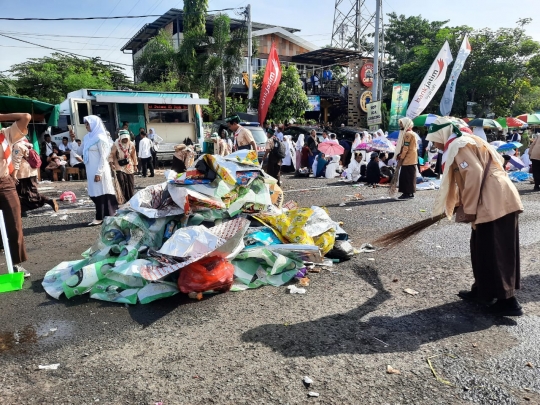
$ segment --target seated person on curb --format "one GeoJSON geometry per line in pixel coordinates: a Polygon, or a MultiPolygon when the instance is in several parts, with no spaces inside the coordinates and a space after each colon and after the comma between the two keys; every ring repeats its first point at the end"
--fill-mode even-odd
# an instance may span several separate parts
{"type": "Polygon", "coordinates": [[[371,155],[371,159],[367,166],[366,177],[366,181],[368,186],[375,186],[380,183],[381,175],[379,164],[379,156],[377,152],[373,152],[371,155]]]}
{"type": "Polygon", "coordinates": [[[59,146],[59,150],[67,159],[69,161],[70,154],[71,150],[71,146],[68,142],[68,137],[63,137],[62,140],[62,142],[59,146]]]}
{"type": "Polygon", "coordinates": [[[77,138],[74,143],[77,145],[77,150],[73,149],[72,149],[70,154],[69,159],[70,166],[76,168],[81,169],[85,169],[85,167],[82,156],[78,153],[82,152],[80,149],[81,141],[77,138]]]}
{"type": "Polygon", "coordinates": [[[61,181],[65,181],[66,165],[67,164],[66,157],[60,154],[59,150],[55,147],[52,152],[47,159],[47,166],[45,167],[45,171],[48,177],[52,182],[53,178],[53,169],[61,169],[61,181]]]}
{"type": "Polygon", "coordinates": [[[346,180],[347,182],[354,181],[356,182],[360,180],[361,176],[361,164],[363,156],[361,153],[356,153],[354,157],[351,161],[349,165],[346,170],[346,180]]]}

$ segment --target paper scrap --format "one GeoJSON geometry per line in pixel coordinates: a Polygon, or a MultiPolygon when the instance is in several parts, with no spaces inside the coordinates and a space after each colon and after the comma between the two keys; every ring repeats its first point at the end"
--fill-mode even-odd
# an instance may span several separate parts
{"type": "Polygon", "coordinates": [[[387,371],[386,369],[387,374],[401,374],[401,372],[397,369],[396,369],[389,365],[387,365],[387,371]]]}
{"type": "Polygon", "coordinates": [[[419,292],[409,288],[405,289],[404,288],[404,292],[413,296],[418,295],[419,293],[419,292]]]}
{"type": "Polygon", "coordinates": [[[60,366],[59,362],[58,364],[43,365],[39,365],[38,368],[41,370],[56,370],[60,366]]]}

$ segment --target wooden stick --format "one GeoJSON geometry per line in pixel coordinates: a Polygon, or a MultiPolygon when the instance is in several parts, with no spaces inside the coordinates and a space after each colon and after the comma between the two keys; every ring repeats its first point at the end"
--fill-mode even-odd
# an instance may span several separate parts
{"type": "Polygon", "coordinates": [[[403,160],[399,160],[395,170],[394,175],[390,184],[389,194],[392,198],[393,197],[397,194],[397,185],[399,177],[399,173],[402,165],[403,160]]]}

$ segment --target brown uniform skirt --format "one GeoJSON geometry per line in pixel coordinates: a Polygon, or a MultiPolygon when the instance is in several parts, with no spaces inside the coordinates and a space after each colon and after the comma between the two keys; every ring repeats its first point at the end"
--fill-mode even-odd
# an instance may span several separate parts
{"type": "Polygon", "coordinates": [[[416,190],[416,165],[409,165],[405,166],[402,166],[400,170],[399,177],[399,187],[398,191],[405,194],[414,194],[416,190]]]}
{"type": "Polygon", "coordinates": [[[8,237],[10,253],[11,253],[13,264],[17,265],[27,260],[27,253],[26,253],[24,240],[21,213],[21,206],[14,181],[11,176],[0,178],[0,209],[3,213],[8,237]]]}
{"type": "Polygon", "coordinates": [[[506,299],[514,296],[514,291],[520,288],[520,259],[518,213],[515,212],[493,221],[476,225],[476,229],[472,230],[470,242],[471,260],[475,282],[471,290],[476,290],[479,297],[485,301],[489,301],[495,298],[500,299],[506,299]]]}

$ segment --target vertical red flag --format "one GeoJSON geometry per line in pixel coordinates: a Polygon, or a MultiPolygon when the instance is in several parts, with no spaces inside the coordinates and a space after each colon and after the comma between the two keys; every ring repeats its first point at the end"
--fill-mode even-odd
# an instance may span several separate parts
{"type": "Polygon", "coordinates": [[[269,106],[280,83],[282,72],[280,63],[274,43],[272,42],[265,73],[262,84],[261,89],[258,112],[259,122],[263,124],[267,114],[269,106]]]}

